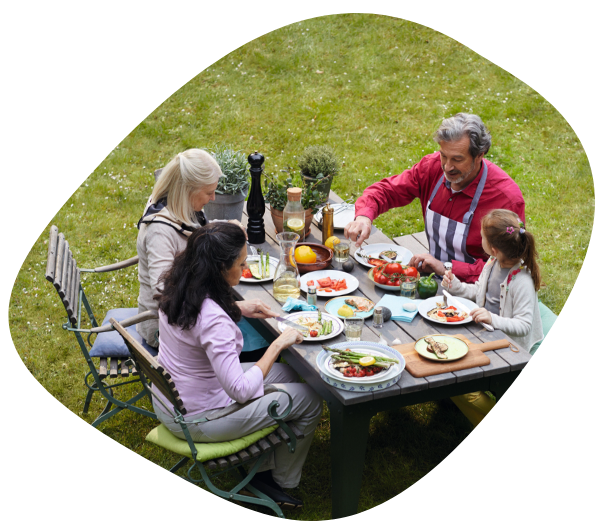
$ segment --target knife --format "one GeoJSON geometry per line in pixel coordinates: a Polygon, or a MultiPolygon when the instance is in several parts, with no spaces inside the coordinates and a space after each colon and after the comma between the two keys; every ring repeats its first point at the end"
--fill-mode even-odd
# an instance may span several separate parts
{"type": "MultiPolygon", "coordinates": [[[[461,303],[448,292],[445,290],[442,292],[446,299],[446,306],[453,306],[460,310],[469,314],[471,310],[470,310],[461,303]]],[[[487,331],[494,331],[494,328],[490,325],[486,323],[480,323],[487,331]]]]}
{"type": "Polygon", "coordinates": [[[274,318],[276,320],[283,323],[284,324],[301,332],[301,333],[305,332],[309,333],[310,329],[306,327],[298,324],[286,318],[285,318],[278,316],[274,318]]]}

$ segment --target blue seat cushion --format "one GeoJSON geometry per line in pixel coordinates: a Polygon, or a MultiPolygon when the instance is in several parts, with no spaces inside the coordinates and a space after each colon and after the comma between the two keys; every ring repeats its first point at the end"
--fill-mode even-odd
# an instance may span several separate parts
{"type": "MultiPolygon", "coordinates": [[[[89,353],[91,357],[131,357],[127,346],[118,332],[114,331],[98,334],[92,347],[89,353]]],[[[138,314],[138,308],[118,308],[109,310],[106,315],[101,326],[108,324],[111,317],[120,322],[126,318],[134,316],[138,314]]],[[[149,346],[136,330],[136,324],[126,328],[129,334],[148,351],[151,355],[156,356],[159,349],[149,346]]]]}
{"type": "MultiPolygon", "coordinates": [[[[546,306],[539,300],[539,309],[541,317],[544,337],[548,334],[549,331],[552,327],[558,316],[555,314],[546,306]]],[[[542,339],[541,341],[537,343],[531,347],[530,354],[533,355],[539,347],[543,341],[542,339]]]]}

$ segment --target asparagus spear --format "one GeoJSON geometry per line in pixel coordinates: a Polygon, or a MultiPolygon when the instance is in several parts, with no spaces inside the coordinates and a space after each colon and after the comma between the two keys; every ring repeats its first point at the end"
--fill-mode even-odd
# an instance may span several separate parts
{"type": "Polygon", "coordinates": [[[269,251],[267,251],[266,254],[266,277],[269,277],[270,273],[269,262],[269,251]]]}
{"type": "Polygon", "coordinates": [[[397,359],[389,357],[385,357],[373,356],[370,354],[344,350],[340,349],[333,348],[326,346],[321,347],[327,351],[337,354],[343,357],[350,357],[355,358],[357,362],[360,358],[369,356],[375,358],[377,363],[379,361],[385,363],[400,363],[397,359]]]}

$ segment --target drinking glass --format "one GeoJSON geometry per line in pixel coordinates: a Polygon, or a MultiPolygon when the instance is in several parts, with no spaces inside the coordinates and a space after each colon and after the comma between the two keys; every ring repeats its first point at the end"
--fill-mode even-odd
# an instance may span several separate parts
{"type": "Polygon", "coordinates": [[[350,246],[348,242],[344,241],[334,243],[334,257],[337,263],[341,263],[345,262],[349,259],[350,251],[350,246]]]}
{"type": "Polygon", "coordinates": [[[362,331],[364,323],[364,319],[359,317],[353,317],[349,318],[345,318],[344,322],[345,324],[345,335],[347,341],[360,341],[361,339],[362,331]]]}

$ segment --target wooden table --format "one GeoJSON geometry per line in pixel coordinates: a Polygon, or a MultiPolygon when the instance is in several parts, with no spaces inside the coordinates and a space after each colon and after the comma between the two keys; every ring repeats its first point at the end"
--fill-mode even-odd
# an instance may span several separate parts
{"type": "MultiPolygon", "coordinates": [[[[486,352],[490,365],[417,379],[404,370],[398,383],[385,390],[371,393],[356,393],[336,389],[323,381],[316,365],[316,358],[321,350],[321,345],[304,343],[283,351],[283,357],[327,403],[330,412],[332,476],[332,518],[339,518],[357,513],[358,504],[370,419],[379,412],[481,390],[493,391],[499,397],[507,390],[531,357],[529,353],[517,345],[518,354],[507,349],[486,352]],[[351,448],[348,456],[344,446],[349,443],[351,448]]],[[[426,335],[437,333],[454,334],[461,333],[474,343],[506,339],[516,344],[501,331],[488,332],[476,323],[455,326],[437,325],[417,316],[412,323],[389,321],[380,329],[374,329],[372,318],[366,319],[361,340],[377,342],[382,336],[389,344],[397,338],[403,343],[412,342],[426,335]]],[[[273,281],[258,284],[241,283],[234,289],[240,299],[261,299],[282,314],[281,305],[272,296],[273,281]]],[[[394,243],[407,248],[415,254],[428,252],[428,243],[423,233],[399,237],[392,240],[375,229],[367,243],[394,243]]],[[[387,291],[376,287],[366,276],[368,269],[355,261],[352,274],[359,280],[359,288],[352,294],[368,298],[377,303],[387,291]]],[[[280,251],[275,239],[275,231],[269,210],[265,214],[266,242],[257,246],[279,257],[280,251]]],[[[279,334],[276,320],[255,320],[254,325],[270,342],[279,334]]],[[[306,241],[321,244],[321,232],[313,222],[311,232],[306,241]]],[[[346,340],[342,334],[324,343],[331,345],[346,340]]],[[[322,312],[327,298],[319,298],[317,305],[322,312]]],[[[341,202],[338,197],[332,192],[330,201],[341,202]]],[[[343,240],[343,232],[336,230],[335,234],[343,240]]],[[[243,224],[248,222],[244,213],[243,224]]]]}

